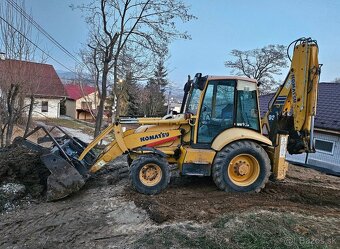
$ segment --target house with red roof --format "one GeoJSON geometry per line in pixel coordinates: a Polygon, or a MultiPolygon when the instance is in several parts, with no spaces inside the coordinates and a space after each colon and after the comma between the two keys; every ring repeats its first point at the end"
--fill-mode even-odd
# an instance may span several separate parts
{"type": "Polygon", "coordinates": [[[67,94],[67,98],[65,103],[66,111],[66,115],[76,119],[83,120],[93,121],[95,117],[97,108],[99,101],[98,92],[95,87],[84,84],[80,82],[73,82],[64,86],[65,90],[67,94]]]}
{"type": "Polygon", "coordinates": [[[29,106],[31,96],[34,96],[34,106],[32,116],[38,118],[58,118],[60,115],[60,109],[61,101],[66,98],[66,94],[63,85],[54,68],[52,65],[18,60],[8,59],[0,60],[0,80],[2,85],[5,89],[6,84],[19,84],[20,93],[26,98],[24,100],[25,106],[29,106]]]}

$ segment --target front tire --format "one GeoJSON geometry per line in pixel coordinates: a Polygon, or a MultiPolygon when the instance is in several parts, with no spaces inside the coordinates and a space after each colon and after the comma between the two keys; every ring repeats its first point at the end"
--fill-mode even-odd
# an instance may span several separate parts
{"type": "Polygon", "coordinates": [[[127,158],[127,163],[129,167],[130,167],[133,161],[133,160],[128,153],[127,158]]]}
{"type": "Polygon", "coordinates": [[[131,163],[130,170],[130,181],[132,185],[138,192],[149,195],[157,194],[167,187],[170,181],[170,170],[168,164],[166,160],[156,155],[152,155],[148,156],[141,156],[136,159],[131,163]]]}
{"type": "Polygon", "coordinates": [[[217,154],[214,161],[212,171],[213,179],[218,188],[227,192],[259,192],[265,185],[268,181],[271,169],[270,161],[266,152],[260,145],[251,141],[246,140],[242,141],[237,141],[226,146],[219,152],[217,154]]]}

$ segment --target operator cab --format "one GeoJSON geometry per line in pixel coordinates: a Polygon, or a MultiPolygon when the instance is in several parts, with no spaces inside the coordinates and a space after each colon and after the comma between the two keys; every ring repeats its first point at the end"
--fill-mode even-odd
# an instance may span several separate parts
{"type": "Polygon", "coordinates": [[[257,98],[257,81],[252,79],[243,77],[213,76],[203,76],[197,73],[195,77],[191,82],[191,86],[184,109],[186,113],[192,114],[193,118],[196,118],[195,127],[192,131],[192,140],[193,144],[210,145],[213,141],[215,137],[225,130],[234,127],[251,129],[256,131],[260,131],[260,121],[257,98]]]}

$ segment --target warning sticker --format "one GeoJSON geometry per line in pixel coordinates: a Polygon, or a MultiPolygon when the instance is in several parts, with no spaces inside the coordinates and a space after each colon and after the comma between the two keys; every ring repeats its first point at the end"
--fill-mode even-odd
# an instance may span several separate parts
{"type": "Polygon", "coordinates": [[[97,164],[99,167],[102,167],[106,164],[104,160],[99,161],[97,164]]]}
{"type": "Polygon", "coordinates": [[[288,137],[285,136],[281,137],[280,144],[280,152],[279,157],[285,157],[286,155],[287,142],[287,138],[288,137]]]}

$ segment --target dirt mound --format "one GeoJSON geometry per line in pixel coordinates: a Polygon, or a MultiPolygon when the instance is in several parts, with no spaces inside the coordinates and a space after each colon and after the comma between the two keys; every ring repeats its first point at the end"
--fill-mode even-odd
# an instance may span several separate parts
{"type": "Polygon", "coordinates": [[[10,182],[23,184],[26,188],[28,193],[35,198],[40,197],[44,193],[46,186],[46,180],[50,173],[48,169],[43,165],[40,159],[40,155],[25,148],[18,146],[11,146],[0,150],[0,182],[7,183],[5,182],[10,182]]]}
{"type": "MultiPolygon", "coordinates": [[[[269,182],[261,193],[226,193],[217,189],[212,179],[207,177],[202,178],[198,177],[183,177],[179,178],[173,178],[168,188],[158,195],[152,196],[148,196],[137,193],[126,187],[126,197],[140,207],[147,211],[151,219],[158,223],[173,220],[186,220],[207,221],[229,212],[242,212],[250,210],[261,209],[280,211],[289,211],[319,215],[340,216],[340,184],[337,177],[331,187],[325,187],[322,181],[318,183],[314,180],[306,181],[301,177],[299,182],[292,180],[288,177],[286,181],[280,182],[269,182]]],[[[307,173],[311,170],[302,168],[300,171],[310,179],[311,175],[307,173]]],[[[317,171],[316,176],[321,175],[317,171]]],[[[295,178],[297,176],[294,170],[295,178]]]]}

